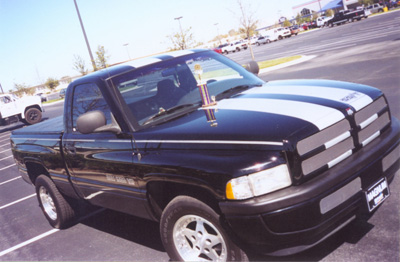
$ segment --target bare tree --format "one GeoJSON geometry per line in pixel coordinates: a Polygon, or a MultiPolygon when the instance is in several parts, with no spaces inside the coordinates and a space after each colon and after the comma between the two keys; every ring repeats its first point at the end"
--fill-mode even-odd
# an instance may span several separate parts
{"type": "MultiPolygon", "coordinates": [[[[240,23],[240,32],[244,34],[249,41],[250,37],[254,35],[257,26],[258,20],[255,19],[255,12],[252,11],[251,8],[250,4],[246,6],[243,4],[241,0],[237,0],[240,9],[241,15],[239,19],[240,23]]],[[[255,60],[253,50],[251,45],[249,42],[249,47],[251,54],[253,60],[255,60]]]]}
{"type": "Polygon", "coordinates": [[[74,58],[75,60],[73,64],[73,69],[74,69],[79,72],[83,75],[86,75],[88,73],[88,69],[86,68],[85,61],[78,55],[74,55],[74,58]]]}
{"type": "Polygon", "coordinates": [[[191,26],[190,28],[181,31],[181,32],[173,34],[174,35],[168,35],[167,38],[171,41],[173,46],[170,50],[183,50],[185,49],[194,47],[196,44],[195,39],[194,41],[193,33],[191,33],[191,28],[192,30],[191,26]]]}

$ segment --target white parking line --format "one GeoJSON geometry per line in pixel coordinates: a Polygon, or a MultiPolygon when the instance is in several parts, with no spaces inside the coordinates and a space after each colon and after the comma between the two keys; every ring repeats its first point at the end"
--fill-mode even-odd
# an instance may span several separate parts
{"type": "Polygon", "coordinates": [[[7,139],[0,140],[0,142],[9,141],[10,141],[10,138],[5,138],[7,139]]]}
{"type": "Polygon", "coordinates": [[[6,159],[14,157],[11,155],[10,156],[2,158],[1,160],[0,158],[0,161],[2,161],[6,159]]]}
{"type": "Polygon", "coordinates": [[[0,147],[9,146],[10,146],[10,143],[5,143],[7,144],[0,145],[0,147]]]}
{"type": "MultiPolygon", "coordinates": [[[[0,252],[0,257],[1,257],[11,252],[28,245],[32,243],[48,236],[61,230],[57,229],[53,229],[51,230],[46,232],[40,235],[30,239],[17,245],[5,250],[0,252]]],[[[78,220],[78,222],[82,221],[105,210],[105,208],[101,208],[101,209],[94,211],[94,212],[87,215],[78,220]]]]}
{"type": "Polygon", "coordinates": [[[7,149],[7,150],[0,151],[0,153],[5,153],[3,152],[11,151],[11,149],[7,149]]]}
{"type": "Polygon", "coordinates": [[[22,177],[17,177],[3,182],[0,182],[0,186],[4,184],[8,183],[21,178],[22,177]]]}
{"type": "Polygon", "coordinates": [[[20,199],[5,205],[1,206],[0,209],[1,210],[13,205],[28,199],[33,197],[37,195],[35,194],[31,194],[33,195],[30,195],[26,197],[20,199]]]}
{"type": "Polygon", "coordinates": [[[10,132],[6,132],[8,133],[5,133],[1,135],[0,134],[0,138],[7,137],[5,136],[10,136],[10,132]]]}
{"type": "Polygon", "coordinates": [[[0,253],[0,257],[1,257],[9,253],[27,245],[39,240],[48,236],[59,231],[59,229],[53,229],[49,231],[42,234],[38,236],[28,240],[15,246],[1,252],[0,253]]]}
{"type": "Polygon", "coordinates": [[[11,165],[1,168],[0,171],[7,169],[16,165],[17,164],[11,164],[11,165]]]}

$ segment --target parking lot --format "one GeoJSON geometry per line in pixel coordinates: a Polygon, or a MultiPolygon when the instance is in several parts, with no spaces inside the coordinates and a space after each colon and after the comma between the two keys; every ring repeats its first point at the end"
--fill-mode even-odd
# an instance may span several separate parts
{"type": "MultiPolygon", "coordinates": [[[[116,212],[92,207],[82,207],[82,215],[77,224],[66,230],[56,230],[51,227],[41,212],[36,198],[34,187],[24,182],[19,175],[11,154],[9,139],[12,130],[23,127],[22,122],[8,126],[0,126],[0,222],[0,260],[6,261],[59,260],[83,261],[169,261],[162,245],[159,235],[158,224],[116,212]]],[[[400,79],[399,75],[400,57],[400,12],[381,15],[357,22],[336,27],[317,30],[280,41],[254,48],[256,59],[261,61],[294,55],[315,55],[315,58],[302,64],[275,71],[259,76],[265,80],[300,78],[316,78],[342,80],[371,85],[382,89],[387,95],[393,114],[400,119],[400,79]]],[[[284,258],[254,257],[255,260],[309,261],[399,261],[400,218],[400,178],[396,177],[390,188],[392,195],[367,222],[358,220],[353,222],[348,226],[322,243],[303,253],[284,258]]],[[[46,106],[45,120],[62,114],[62,103],[46,106]]],[[[244,51],[227,55],[232,59],[240,63],[248,62],[250,55],[248,51],[244,51]]]]}

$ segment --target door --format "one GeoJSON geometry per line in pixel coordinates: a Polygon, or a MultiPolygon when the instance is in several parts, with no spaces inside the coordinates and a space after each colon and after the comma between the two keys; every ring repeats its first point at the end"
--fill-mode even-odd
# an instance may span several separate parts
{"type": "Polygon", "coordinates": [[[112,209],[131,214],[140,216],[146,213],[144,210],[145,194],[139,189],[133,166],[133,154],[132,139],[125,135],[124,137],[110,132],[95,133],[89,134],[81,134],[76,129],[76,122],[79,116],[89,111],[100,110],[105,114],[107,121],[107,125],[111,123],[112,113],[101,92],[97,85],[93,83],[79,85],[74,87],[71,116],[72,126],[63,136],[63,148],[68,169],[70,173],[72,182],[80,195],[92,204],[112,209]]]}
{"type": "Polygon", "coordinates": [[[7,95],[5,95],[0,97],[1,110],[1,114],[2,118],[5,118],[11,116],[16,115],[19,113],[15,98],[11,96],[7,95]]]}

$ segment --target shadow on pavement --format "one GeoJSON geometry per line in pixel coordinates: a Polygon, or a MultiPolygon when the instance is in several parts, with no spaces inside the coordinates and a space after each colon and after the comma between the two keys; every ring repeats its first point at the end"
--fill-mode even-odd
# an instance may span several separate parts
{"type": "MultiPolygon", "coordinates": [[[[104,209],[105,210],[96,214],[97,215],[90,216],[82,221],[80,223],[90,227],[127,240],[147,247],[158,251],[165,252],[165,251],[160,238],[159,227],[158,223],[115,211],[104,209]]],[[[88,208],[92,209],[95,207],[90,207],[88,208]]]]}

